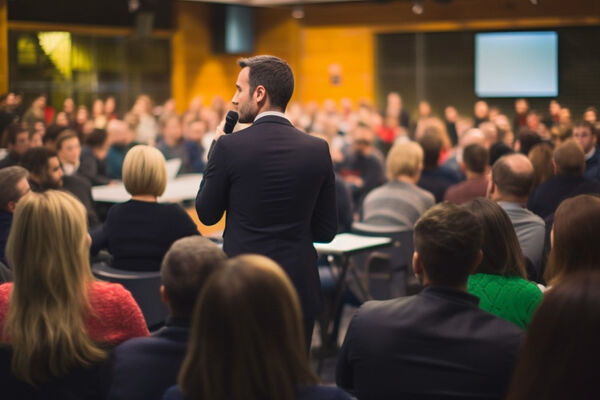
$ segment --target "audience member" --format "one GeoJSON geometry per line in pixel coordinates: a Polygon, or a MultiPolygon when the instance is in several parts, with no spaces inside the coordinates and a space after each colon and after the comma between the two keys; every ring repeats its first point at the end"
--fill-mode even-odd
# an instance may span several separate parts
{"type": "Polygon", "coordinates": [[[438,163],[443,144],[441,134],[435,126],[431,126],[424,131],[423,135],[419,138],[418,143],[422,147],[424,154],[424,164],[418,184],[418,186],[428,191],[434,195],[436,202],[441,202],[448,187],[460,181],[460,177],[450,169],[443,166],[439,167],[438,163]]]}
{"type": "Polygon", "coordinates": [[[150,145],[154,145],[156,141],[156,137],[159,131],[159,127],[152,114],[153,103],[150,97],[146,95],[139,95],[132,109],[131,113],[136,116],[138,122],[135,128],[135,135],[132,141],[135,140],[136,142],[150,145]]]}
{"type": "Polygon", "coordinates": [[[397,227],[399,229],[412,229],[415,222],[425,211],[435,204],[435,198],[431,193],[417,186],[423,166],[423,150],[416,142],[405,142],[393,146],[388,155],[386,163],[389,182],[373,190],[366,196],[362,208],[362,220],[365,224],[397,227]]]}
{"type": "Polygon", "coordinates": [[[215,271],[200,294],[192,319],[192,330],[186,356],[179,374],[178,385],[171,388],[165,393],[164,400],[195,399],[262,400],[267,399],[290,400],[326,399],[337,400],[350,398],[338,388],[317,386],[317,378],[310,368],[305,347],[301,307],[293,285],[283,270],[273,261],[263,256],[246,255],[232,258],[225,267],[215,271]]]}
{"type": "Polygon", "coordinates": [[[28,174],[27,170],[19,166],[12,166],[0,170],[0,188],[3,188],[0,192],[0,262],[8,266],[5,256],[5,248],[12,223],[14,210],[19,200],[31,190],[27,178],[28,174]]]}
{"type": "Polygon", "coordinates": [[[135,134],[126,122],[119,120],[111,120],[107,125],[107,134],[113,140],[107,154],[106,159],[107,176],[112,179],[122,179],[122,171],[123,161],[129,149],[138,144],[134,142],[135,134]]]}
{"type": "Polygon", "coordinates": [[[0,146],[4,144],[3,134],[6,128],[17,120],[18,116],[17,109],[16,111],[17,106],[16,97],[14,93],[11,92],[0,95],[0,146]]]}
{"type": "Polygon", "coordinates": [[[105,347],[113,346],[129,338],[149,335],[142,313],[131,294],[120,285],[94,280],[89,264],[89,237],[86,232],[85,209],[72,195],[57,191],[48,191],[44,193],[31,193],[21,199],[16,208],[12,227],[7,246],[7,256],[14,272],[14,283],[0,284],[0,338],[11,346],[0,351],[0,377],[3,393],[7,398],[88,399],[105,399],[110,382],[110,365],[102,361],[106,359],[105,347]]]}
{"type": "Polygon", "coordinates": [[[343,178],[349,185],[351,189],[355,208],[358,210],[365,196],[373,189],[379,186],[385,182],[385,178],[382,161],[375,153],[373,143],[375,134],[370,127],[363,123],[359,123],[354,129],[352,133],[352,151],[339,166],[338,171],[343,178]]]}
{"type": "Polygon", "coordinates": [[[600,390],[597,384],[597,370],[595,366],[600,356],[600,351],[596,344],[600,329],[600,319],[598,318],[600,282],[600,272],[588,272],[575,274],[559,284],[544,295],[544,299],[529,326],[523,348],[521,350],[507,399],[512,400],[561,400],[565,399],[583,400],[600,398],[600,390]]]}
{"type": "Polygon", "coordinates": [[[33,128],[36,122],[46,122],[45,117],[45,109],[47,100],[46,95],[40,95],[35,98],[30,107],[23,116],[22,120],[25,124],[27,128],[33,128]]]}
{"type": "Polygon", "coordinates": [[[531,264],[527,271],[528,277],[532,280],[540,281],[544,250],[545,224],[543,220],[525,207],[532,188],[534,176],[533,166],[527,157],[521,154],[511,154],[501,158],[493,165],[491,179],[488,190],[488,197],[499,204],[508,215],[514,227],[520,246],[525,257],[531,264]]]}
{"type": "Polygon", "coordinates": [[[547,282],[551,287],[571,273],[581,271],[594,271],[599,269],[600,247],[596,244],[600,233],[600,197],[593,195],[579,195],[563,201],[555,212],[551,238],[552,247],[544,275],[547,282]]]}
{"type": "Polygon", "coordinates": [[[527,115],[529,111],[529,104],[526,99],[520,98],[515,101],[515,111],[516,113],[513,125],[514,132],[518,132],[522,128],[526,127],[527,123],[527,115]]]}
{"type": "Polygon", "coordinates": [[[47,129],[45,134],[42,139],[44,147],[48,148],[49,150],[56,151],[56,141],[58,137],[64,130],[69,129],[65,126],[62,126],[54,124],[53,125],[49,125],[47,129]]]}
{"type": "Polygon", "coordinates": [[[499,205],[488,199],[478,198],[466,204],[466,208],[473,213],[483,228],[483,259],[477,268],[474,274],[470,275],[468,282],[468,291],[480,299],[480,308],[509,321],[524,329],[526,328],[534,312],[542,299],[542,292],[536,284],[526,280],[526,273],[525,260],[512,224],[507,214],[499,205]]]}
{"type": "Polygon", "coordinates": [[[161,271],[162,284],[160,290],[163,301],[169,306],[170,316],[165,326],[156,332],[149,338],[134,338],[120,345],[114,350],[113,377],[109,400],[144,400],[161,399],[165,390],[176,383],[180,366],[185,355],[190,329],[190,323],[196,299],[211,274],[219,268],[226,259],[225,253],[214,243],[204,237],[194,236],[180,239],[173,243],[162,262],[161,271]]]}
{"type": "Polygon", "coordinates": [[[579,122],[574,125],[572,131],[573,138],[582,148],[585,155],[585,173],[587,176],[591,169],[597,168],[600,164],[600,152],[597,147],[597,138],[594,126],[587,122],[579,122]]]}
{"type": "Polygon", "coordinates": [[[528,201],[527,205],[529,209],[543,218],[550,216],[564,199],[575,196],[579,194],[594,193],[600,193],[600,183],[584,177],[585,163],[585,155],[581,147],[573,140],[569,140],[554,150],[555,176],[551,177],[545,182],[536,187],[532,192],[528,201]]]}
{"type": "Polygon", "coordinates": [[[532,164],[534,169],[534,173],[533,188],[544,182],[554,175],[553,152],[551,144],[543,142],[532,147],[532,148],[529,152],[528,157],[532,164]]]}
{"type": "Polygon", "coordinates": [[[18,165],[19,162],[23,154],[27,151],[30,146],[29,133],[26,128],[22,128],[18,123],[10,124],[7,129],[7,133],[6,137],[8,154],[0,161],[0,169],[11,166],[18,165]]]}
{"type": "Polygon", "coordinates": [[[182,129],[180,120],[177,115],[171,115],[164,120],[161,124],[162,132],[162,136],[158,141],[156,146],[162,153],[166,160],[169,160],[177,158],[181,160],[181,166],[179,171],[182,173],[188,173],[193,172],[193,168],[190,164],[188,152],[184,142],[182,129]]]}
{"type": "Polygon", "coordinates": [[[454,154],[447,158],[442,165],[446,169],[452,171],[458,179],[455,183],[457,183],[465,179],[462,169],[462,160],[464,148],[471,144],[477,143],[485,146],[486,142],[483,132],[477,128],[471,128],[459,136],[459,145],[455,150],[454,154]]]}
{"type": "Polygon", "coordinates": [[[101,130],[97,129],[88,136],[86,140],[86,144],[82,147],[80,159],[79,171],[81,175],[87,178],[92,186],[109,184],[111,180],[107,175],[106,166],[106,159],[110,145],[110,141],[105,130],[101,130]]]}
{"type": "Polygon", "coordinates": [[[413,267],[426,288],[418,295],[379,302],[374,301],[363,304],[350,323],[338,361],[336,381],[339,386],[350,391],[360,399],[382,399],[399,398],[424,399],[447,398],[502,398],[506,390],[521,339],[521,330],[515,325],[478,308],[478,298],[467,293],[467,278],[482,261],[482,228],[473,214],[465,209],[447,202],[431,207],[415,224],[413,267]]]}
{"type": "Polygon", "coordinates": [[[206,166],[207,160],[207,149],[203,145],[207,129],[207,123],[199,118],[188,123],[187,128],[184,134],[185,141],[184,144],[191,169],[190,172],[203,173],[206,166]]]}
{"type": "Polygon", "coordinates": [[[401,96],[396,92],[390,92],[387,96],[387,100],[386,109],[384,115],[393,115],[397,117],[398,125],[403,127],[404,129],[408,129],[410,126],[410,117],[408,113],[404,108],[401,96]]]}
{"type": "Polygon", "coordinates": [[[58,157],[64,172],[65,176],[75,175],[79,168],[80,162],[81,146],[78,135],[75,131],[67,129],[59,134],[56,140],[56,149],[58,157]]]}
{"type": "Polygon", "coordinates": [[[487,102],[481,100],[474,103],[474,126],[480,128],[481,123],[489,122],[489,108],[487,102]]]}
{"type": "Polygon", "coordinates": [[[123,164],[123,181],[125,188],[132,197],[128,202],[114,205],[109,211],[106,220],[101,228],[92,232],[92,255],[96,255],[101,249],[107,249],[113,257],[112,267],[119,269],[137,271],[158,271],[163,257],[173,242],[183,237],[198,234],[197,227],[188,214],[177,204],[158,203],[157,198],[163,194],[166,186],[166,170],[164,156],[155,148],[144,145],[134,146],[127,154],[123,164]]]}
{"type": "Polygon", "coordinates": [[[32,191],[37,192],[43,192],[49,189],[59,189],[63,187],[63,177],[64,173],[60,165],[60,162],[55,151],[43,147],[29,149],[22,157],[20,164],[29,171],[28,181],[32,191]]]}
{"type": "Polygon", "coordinates": [[[525,128],[521,128],[517,133],[517,138],[515,144],[515,151],[519,152],[525,155],[527,155],[533,146],[543,141],[536,132],[525,128]]]}
{"type": "Polygon", "coordinates": [[[458,112],[455,107],[451,106],[446,107],[444,112],[444,116],[446,127],[452,146],[456,146],[458,143],[458,137],[457,126],[456,126],[458,118],[458,112]]]}
{"type": "Polygon", "coordinates": [[[486,197],[488,182],[488,168],[489,152],[485,147],[479,144],[471,144],[464,149],[462,159],[463,169],[466,177],[466,181],[450,186],[447,190],[444,196],[444,200],[450,201],[456,204],[462,204],[478,197],[486,197]]]}

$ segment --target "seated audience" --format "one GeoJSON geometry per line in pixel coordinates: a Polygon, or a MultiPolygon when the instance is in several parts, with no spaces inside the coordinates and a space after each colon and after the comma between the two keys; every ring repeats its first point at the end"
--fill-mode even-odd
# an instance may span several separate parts
{"type": "Polygon", "coordinates": [[[0,383],[4,395],[12,399],[105,399],[110,383],[110,363],[106,361],[105,349],[130,338],[149,335],[142,313],[131,294],[120,285],[94,280],[89,263],[89,238],[87,234],[84,208],[74,197],[66,193],[51,190],[43,193],[31,193],[21,199],[17,205],[7,247],[7,256],[14,272],[14,283],[0,284],[0,341],[6,344],[0,351],[0,383]]]}
{"type": "Polygon", "coordinates": [[[486,197],[488,182],[488,168],[489,152],[485,147],[479,144],[472,144],[465,147],[462,159],[463,170],[466,177],[466,181],[450,186],[447,190],[443,199],[457,204],[462,204],[478,197],[486,197]]]}
{"type": "Polygon", "coordinates": [[[564,199],[581,194],[592,193],[600,193],[600,183],[584,177],[585,163],[585,155],[581,147],[572,139],[567,141],[556,149],[553,157],[556,175],[550,178],[545,182],[536,187],[532,192],[529,198],[527,205],[529,209],[543,218],[550,216],[564,199]]]}
{"type": "Polygon", "coordinates": [[[551,144],[543,142],[534,146],[529,152],[528,157],[532,164],[534,169],[534,175],[533,188],[544,182],[554,175],[553,153],[553,149],[551,144]]]}
{"type": "Polygon", "coordinates": [[[0,169],[11,166],[18,165],[20,159],[30,146],[29,133],[26,128],[22,128],[18,123],[14,123],[8,126],[6,135],[8,153],[0,162],[0,169]]]}
{"type": "Polygon", "coordinates": [[[80,159],[79,171],[81,175],[87,178],[92,186],[103,185],[109,184],[111,180],[107,175],[106,168],[106,159],[110,143],[108,136],[105,130],[96,129],[86,138],[86,143],[82,148],[80,159]]]}
{"type": "Polygon", "coordinates": [[[59,189],[63,187],[63,179],[64,173],[60,165],[60,162],[55,151],[43,147],[29,149],[23,156],[20,163],[29,172],[28,181],[32,191],[37,192],[43,192],[50,189],[59,189]]]}
{"type": "Polygon", "coordinates": [[[336,383],[360,399],[456,399],[475,398],[503,399],[511,375],[522,335],[521,328],[478,308],[479,299],[467,292],[468,275],[475,270],[482,260],[482,229],[475,216],[467,210],[451,203],[445,202],[430,208],[415,225],[413,267],[426,289],[417,295],[385,301],[371,301],[364,304],[351,321],[339,356],[336,374],[336,383]]]}
{"type": "Polygon", "coordinates": [[[194,172],[191,164],[190,163],[188,152],[183,137],[183,133],[180,120],[177,115],[170,116],[161,123],[162,132],[162,136],[158,141],[156,146],[167,160],[178,158],[181,162],[180,173],[189,173],[194,172]]]}
{"type": "Polygon", "coordinates": [[[114,358],[113,377],[109,399],[143,400],[160,399],[167,388],[175,384],[181,363],[185,355],[189,334],[191,318],[197,296],[212,273],[219,268],[226,259],[226,255],[216,244],[205,238],[195,236],[180,239],[174,243],[164,257],[161,268],[162,285],[160,289],[161,297],[170,309],[170,316],[165,326],[156,332],[149,338],[137,338],[129,340],[114,349],[114,358]]]}
{"type": "Polygon", "coordinates": [[[416,142],[404,142],[393,146],[389,151],[386,163],[389,182],[371,191],[364,200],[362,208],[362,222],[373,225],[392,226],[401,229],[412,229],[418,218],[428,209],[435,204],[435,198],[431,193],[417,186],[423,166],[423,150],[416,142]]]}
{"type": "Polygon", "coordinates": [[[585,155],[585,171],[587,175],[591,169],[599,165],[600,165],[600,152],[597,148],[597,136],[592,124],[584,121],[575,124],[572,129],[572,134],[573,138],[582,148],[585,155]]]}
{"type": "Polygon", "coordinates": [[[446,159],[442,165],[443,168],[447,170],[451,170],[456,178],[456,181],[452,183],[457,183],[465,179],[461,165],[462,163],[463,151],[468,145],[476,143],[485,146],[486,144],[486,139],[482,131],[477,128],[473,128],[466,130],[459,138],[459,144],[452,155],[446,159]]]}
{"type": "Polygon", "coordinates": [[[597,244],[597,240],[600,234],[600,197],[593,195],[581,195],[564,200],[554,214],[554,220],[551,237],[552,246],[544,275],[547,282],[551,287],[571,273],[579,271],[594,271],[600,269],[600,248],[597,244]]]}
{"type": "Polygon", "coordinates": [[[165,161],[162,154],[155,148],[144,145],[137,145],[128,152],[123,163],[123,181],[125,188],[132,197],[128,202],[114,205],[109,211],[106,220],[101,228],[92,232],[92,255],[96,255],[100,249],[107,249],[113,257],[112,268],[137,271],[158,271],[164,255],[173,242],[182,237],[198,234],[197,227],[188,214],[177,204],[158,203],[157,198],[163,194],[167,183],[165,161]]]}
{"type": "Polygon", "coordinates": [[[317,386],[317,378],[310,368],[305,347],[302,313],[297,295],[291,282],[283,270],[273,261],[263,256],[248,255],[236,257],[228,261],[225,267],[215,271],[200,294],[192,319],[192,329],[187,353],[178,377],[178,386],[171,387],[165,394],[164,400],[193,399],[266,400],[350,399],[347,395],[338,388],[317,386]]]}
{"type": "Polygon", "coordinates": [[[544,299],[529,326],[524,344],[518,359],[507,400],[561,400],[566,399],[575,400],[600,399],[600,388],[597,383],[598,370],[595,366],[600,356],[600,348],[596,345],[600,331],[600,320],[597,313],[600,308],[600,272],[587,272],[574,274],[558,284],[544,295],[544,299]]]}
{"type": "Polygon", "coordinates": [[[438,163],[443,144],[442,135],[438,128],[434,125],[425,129],[418,141],[424,152],[424,165],[418,182],[418,186],[433,194],[437,203],[443,200],[446,190],[452,185],[457,183],[461,180],[458,174],[451,169],[445,166],[439,166],[438,163]]]}
{"type": "Polygon", "coordinates": [[[501,158],[493,165],[488,195],[491,200],[496,202],[508,215],[513,225],[522,251],[527,260],[531,263],[530,268],[526,271],[530,280],[540,281],[544,252],[545,224],[543,220],[525,207],[532,185],[534,173],[533,166],[527,157],[521,154],[511,154],[501,158]]]}
{"type": "Polygon", "coordinates": [[[134,140],[135,138],[135,133],[126,122],[119,120],[112,120],[108,122],[106,130],[108,135],[112,138],[112,142],[106,157],[106,166],[107,176],[112,179],[121,179],[123,162],[126,154],[129,150],[131,148],[137,144],[134,140]]]}
{"type": "Polygon", "coordinates": [[[511,222],[507,214],[500,206],[488,199],[478,198],[466,204],[466,208],[473,213],[483,228],[483,259],[468,281],[468,291],[480,299],[479,307],[486,311],[512,322],[525,330],[534,312],[542,299],[542,292],[536,284],[527,280],[524,257],[511,222]]]}
{"type": "Polygon", "coordinates": [[[375,153],[375,149],[373,145],[375,134],[369,126],[360,122],[354,129],[352,133],[353,138],[351,154],[347,155],[345,159],[338,168],[339,173],[351,189],[355,209],[359,209],[363,199],[371,190],[385,182],[385,178],[382,161],[375,153]]]}
{"type": "Polygon", "coordinates": [[[0,262],[7,266],[8,264],[5,257],[5,248],[12,223],[14,210],[19,200],[31,190],[27,178],[28,174],[27,170],[19,166],[12,166],[0,170],[0,188],[3,188],[0,192],[0,262]]]}
{"type": "Polygon", "coordinates": [[[58,137],[64,130],[69,129],[65,126],[55,125],[49,125],[44,136],[43,136],[42,140],[44,147],[48,148],[49,150],[56,151],[56,141],[58,137]]]}
{"type": "Polygon", "coordinates": [[[193,120],[188,124],[184,135],[185,139],[184,143],[191,168],[190,172],[203,173],[207,162],[207,154],[208,149],[205,149],[203,144],[207,129],[207,125],[205,121],[199,119],[193,120]]]}
{"type": "Polygon", "coordinates": [[[526,128],[521,128],[517,133],[517,138],[515,144],[515,151],[519,152],[525,155],[528,155],[530,150],[537,144],[542,142],[542,140],[538,134],[534,131],[530,130],[526,128]]]}

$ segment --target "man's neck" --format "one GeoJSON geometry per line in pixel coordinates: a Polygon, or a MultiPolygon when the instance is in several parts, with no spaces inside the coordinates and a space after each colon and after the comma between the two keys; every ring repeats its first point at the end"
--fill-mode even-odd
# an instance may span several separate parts
{"type": "Polygon", "coordinates": [[[260,118],[268,116],[276,116],[284,118],[286,118],[285,114],[279,109],[270,109],[268,110],[263,110],[258,113],[254,119],[254,121],[258,120],[260,118]]]}
{"type": "Polygon", "coordinates": [[[402,182],[413,184],[415,184],[417,183],[419,179],[418,176],[413,176],[413,177],[405,175],[401,175],[396,178],[397,181],[402,182]]]}
{"type": "Polygon", "coordinates": [[[521,207],[525,207],[527,203],[528,198],[526,197],[520,197],[508,195],[500,194],[497,198],[493,199],[496,203],[500,202],[513,203],[520,205],[521,207]]]}
{"type": "Polygon", "coordinates": [[[465,174],[466,180],[480,179],[485,175],[482,173],[477,173],[472,171],[466,170],[465,169],[465,174]]]}

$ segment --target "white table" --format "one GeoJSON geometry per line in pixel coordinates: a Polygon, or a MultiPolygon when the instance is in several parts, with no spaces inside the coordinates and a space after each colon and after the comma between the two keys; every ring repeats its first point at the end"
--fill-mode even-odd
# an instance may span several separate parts
{"type": "Polygon", "coordinates": [[[318,253],[318,254],[323,255],[348,256],[356,253],[381,247],[385,247],[392,244],[392,239],[387,237],[376,237],[366,236],[349,233],[342,233],[335,236],[335,238],[329,243],[321,243],[315,242],[314,246],[318,253]]]}
{"type": "MultiPolygon", "coordinates": [[[[187,174],[168,181],[164,194],[158,198],[158,202],[178,202],[195,199],[202,179],[203,174],[187,174]]],[[[94,200],[98,202],[117,203],[128,201],[132,196],[125,190],[124,184],[120,182],[115,184],[92,187],[92,196],[94,200]]]]}

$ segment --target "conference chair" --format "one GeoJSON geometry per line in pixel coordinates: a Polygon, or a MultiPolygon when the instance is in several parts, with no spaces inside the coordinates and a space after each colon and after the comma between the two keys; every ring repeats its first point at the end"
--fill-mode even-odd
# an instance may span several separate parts
{"type": "Polygon", "coordinates": [[[138,304],[144,316],[149,329],[152,331],[164,325],[169,312],[167,306],[162,302],[159,291],[161,283],[160,275],[159,271],[146,272],[128,271],[113,268],[104,264],[97,264],[92,266],[92,271],[95,277],[101,280],[121,284],[130,292],[138,304]]]}
{"type": "Polygon", "coordinates": [[[352,226],[352,233],[368,236],[383,236],[392,238],[393,246],[374,251],[370,253],[355,256],[353,262],[363,274],[370,297],[374,299],[381,300],[404,296],[418,292],[420,286],[412,271],[412,257],[414,249],[412,229],[399,229],[395,227],[368,224],[360,222],[354,222],[352,226]]]}

